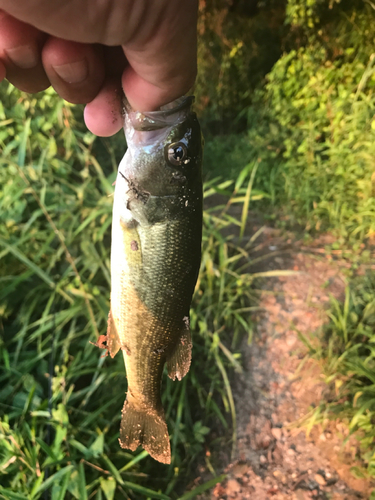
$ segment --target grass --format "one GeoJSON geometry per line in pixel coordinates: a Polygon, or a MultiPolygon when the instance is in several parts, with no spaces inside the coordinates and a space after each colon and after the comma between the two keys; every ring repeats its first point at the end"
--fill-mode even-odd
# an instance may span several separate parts
{"type": "Polygon", "coordinates": [[[5,223],[0,226],[0,301],[1,321],[0,356],[3,367],[0,377],[0,498],[11,499],[90,499],[137,498],[190,499],[222,480],[206,451],[219,446],[235,445],[236,417],[230,383],[231,372],[241,370],[241,360],[236,348],[241,335],[251,335],[251,314],[256,306],[251,286],[254,278],[246,270],[251,255],[237,244],[244,231],[249,203],[262,195],[252,191],[255,165],[247,165],[235,183],[213,180],[205,186],[205,198],[220,193],[224,203],[205,211],[202,265],[191,313],[191,324],[194,345],[192,367],[187,377],[179,384],[165,378],[163,382],[163,402],[171,435],[172,463],[169,467],[154,462],[144,450],[131,453],[121,449],[118,443],[120,416],[126,390],[126,377],[121,357],[110,360],[88,341],[96,342],[98,334],[105,332],[109,305],[110,277],[110,230],[113,186],[118,162],[120,139],[101,141],[85,131],[77,116],[81,111],[61,101],[50,91],[38,97],[27,97],[2,83],[1,91],[0,128],[0,209],[5,223]],[[197,464],[204,461],[213,478],[191,490],[187,485],[195,473],[197,464]],[[239,221],[229,211],[234,202],[243,206],[239,221]]]}
{"type": "Polygon", "coordinates": [[[355,435],[359,442],[361,452],[359,457],[363,464],[363,468],[356,468],[352,471],[359,477],[375,477],[375,448],[374,443],[375,433],[374,429],[375,413],[375,352],[374,348],[375,338],[375,274],[372,270],[365,275],[354,278],[346,290],[345,299],[341,302],[331,297],[331,306],[328,312],[330,320],[324,329],[323,335],[316,345],[306,342],[312,356],[319,360],[323,368],[329,395],[313,413],[307,423],[310,427],[315,423],[321,423],[328,419],[338,419],[346,423],[351,433],[355,435]]]}

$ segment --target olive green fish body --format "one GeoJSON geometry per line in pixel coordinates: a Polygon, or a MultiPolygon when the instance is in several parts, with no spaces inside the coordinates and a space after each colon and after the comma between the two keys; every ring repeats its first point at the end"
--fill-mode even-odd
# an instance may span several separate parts
{"type": "Polygon", "coordinates": [[[169,377],[181,379],[189,370],[191,358],[191,341],[189,325],[189,309],[200,266],[202,220],[201,137],[199,125],[195,116],[190,110],[190,99],[186,98],[176,110],[143,114],[129,113],[126,117],[127,152],[119,167],[115,190],[112,231],[111,272],[112,276],[111,305],[107,338],[107,344],[112,358],[121,348],[124,356],[128,381],[128,391],[122,414],[120,441],[121,447],[135,449],[141,444],[155,459],[165,463],[170,463],[170,443],[160,396],[162,373],[166,362],[169,377]]]}

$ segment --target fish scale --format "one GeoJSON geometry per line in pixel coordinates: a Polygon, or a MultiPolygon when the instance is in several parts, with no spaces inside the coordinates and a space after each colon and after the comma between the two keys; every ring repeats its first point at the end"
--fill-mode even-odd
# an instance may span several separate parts
{"type": "Polygon", "coordinates": [[[202,138],[198,121],[191,109],[193,97],[179,99],[168,111],[144,113],[129,111],[125,113],[125,131],[128,149],[120,165],[115,187],[112,228],[111,269],[111,305],[107,334],[107,346],[112,357],[122,349],[128,380],[128,390],[122,413],[120,432],[120,446],[134,450],[141,445],[159,462],[170,463],[171,455],[168,431],[160,394],[164,365],[167,364],[168,375],[173,379],[184,377],[190,368],[192,346],[189,325],[189,309],[200,266],[202,222],[202,138]]]}

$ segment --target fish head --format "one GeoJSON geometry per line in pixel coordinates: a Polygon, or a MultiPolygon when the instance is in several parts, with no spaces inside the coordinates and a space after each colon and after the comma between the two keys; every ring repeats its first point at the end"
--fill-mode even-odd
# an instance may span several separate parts
{"type": "Polygon", "coordinates": [[[157,111],[146,113],[131,111],[125,113],[125,133],[127,141],[128,149],[120,168],[130,185],[142,192],[152,196],[171,196],[178,195],[192,189],[193,185],[201,183],[202,144],[201,130],[195,113],[190,110],[194,97],[184,97],[157,111]]]}

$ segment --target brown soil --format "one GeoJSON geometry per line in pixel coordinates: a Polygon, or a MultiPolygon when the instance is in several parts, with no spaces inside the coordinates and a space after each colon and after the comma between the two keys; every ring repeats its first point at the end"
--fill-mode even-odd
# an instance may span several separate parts
{"type": "Polygon", "coordinates": [[[274,229],[268,229],[264,235],[263,242],[259,249],[273,251],[273,256],[265,261],[261,270],[287,269],[299,272],[295,276],[273,278],[265,284],[261,296],[261,307],[265,310],[256,317],[257,330],[252,345],[242,344],[244,374],[234,376],[238,436],[234,460],[230,455],[230,450],[222,451],[221,461],[223,471],[227,472],[227,479],[200,499],[307,500],[347,500],[368,499],[374,486],[370,481],[355,478],[349,470],[356,465],[357,441],[353,437],[344,443],[348,433],[346,426],[338,421],[315,425],[308,434],[304,420],[324,397],[327,388],[320,364],[306,356],[307,350],[300,336],[305,335],[312,343],[327,317],[325,311],[330,294],[337,298],[342,298],[345,288],[345,262],[328,257],[322,249],[330,240],[329,236],[322,237],[307,248],[296,242],[281,236],[274,229]]]}

